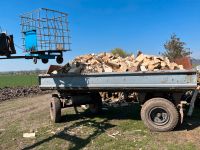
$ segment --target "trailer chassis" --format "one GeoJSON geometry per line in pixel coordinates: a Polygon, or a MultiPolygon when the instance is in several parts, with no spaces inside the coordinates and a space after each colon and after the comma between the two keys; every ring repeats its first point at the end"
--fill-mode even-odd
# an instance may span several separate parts
{"type": "Polygon", "coordinates": [[[141,112],[141,117],[145,124],[150,130],[155,131],[169,131],[174,129],[175,127],[183,122],[185,105],[189,103],[182,98],[187,91],[193,91],[193,95],[192,99],[190,103],[190,108],[188,112],[188,116],[191,116],[194,108],[194,104],[198,93],[199,92],[198,87],[197,79],[198,75],[196,71],[161,71],[157,72],[148,72],[126,73],[112,73],[90,74],[77,74],[55,75],[40,75],[39,80],[40,88],[44,90],[57,90],[57,94],[53,94],[50,103],[50,111],[51,119],[55,122],[59,122],[61,119],[61,109],[70,107],[74,107],[77,113],[76,107],[87,104],[92,113],[97,113],[101,112],[102,103],[102,99],[99,92],[137,92],[139,101],[142,107],[141,112]]]}

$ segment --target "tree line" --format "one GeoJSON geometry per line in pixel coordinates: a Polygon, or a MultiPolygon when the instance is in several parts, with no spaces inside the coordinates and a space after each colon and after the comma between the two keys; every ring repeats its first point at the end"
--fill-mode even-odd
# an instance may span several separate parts
{"type": "MultiPolygon", "coordinates": [[[[182,41],[181,40],[176,34],[172,34],[174,35],[171,35],[170,39],[164,43],[164,46],[163,44],[165,51],[162,53],[161,54],[162,56],[167,57],[172,61],[178,58],[187,57],[188,57],[192,54],[191,53],[190,49],[185,47],[186,45],[186,43],[182,41]]],[[[116,49],[111,50],[111,53],[115,54],[113,55],[118,55],[122,57],[126,57],[132,55],[132,53],[130,53],[123,49],[119,48],[114,48],[116,49]]]]}

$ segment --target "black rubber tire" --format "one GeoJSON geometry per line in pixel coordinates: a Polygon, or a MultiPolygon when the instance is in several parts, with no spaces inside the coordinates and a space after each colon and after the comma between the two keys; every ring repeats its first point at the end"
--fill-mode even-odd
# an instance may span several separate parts
{"type": "Polygon", "coordinates": [[[47,64],[49,60],[47,59],[42,59],[42,63],[47,64]]]}
{"type": "Polygon", "coordinates": [[[141,117],[144,123],[151,131],[162,132],[170,131],[174,129],[177,125],[179,121],[179,114],[177,109],[173,103],[166,99],[162,98],[153,98],[144,103],[141,110],[141,117]],[[150,115],[152,115],[154,109],[163,109],[167,115],[168,120],[166,120],[166,122],[161,125],[155,124],[157,123],[153,121],[150,115]]]}
{"type": "Polygon", "coordinates": [[[61,56],[57,56],[56,61],[58,64],[62,64],[63,62],[63,57],[61,56]]]}
{"type": "Polygon", "coordinates": [[[93,100],[94,100],[94,103],[93,104],[89,104],[89,109],[91,113],[95,114],[99,114],[102,110],[102,99],[99,93],[96,93],[91,95],[93,100]]]}
{"type": "Polygon", "coordinates": [[[52,97],[50,103],[50,114],[51,120],[55,123],[59,123],[61,120],[61,102],[59,98],[57,97],[52,97]]]}
{"type": "Polygon", "coordinates": [[[33,63],[36,64],[37,64],[37,58],[33,58],[33,63]]]}

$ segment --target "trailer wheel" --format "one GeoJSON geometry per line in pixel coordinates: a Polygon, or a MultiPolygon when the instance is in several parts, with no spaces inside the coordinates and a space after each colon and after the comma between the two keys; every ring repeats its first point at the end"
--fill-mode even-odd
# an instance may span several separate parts
{"type": "Polygon", "coordinates": [[[37,64],[37,58],[33,58],[33,63],[36,64],[37,64]]]}
{"type": "Polygon", "coordinates": [[[42,58],[42,63],[47,64],[49,60],[44,58],[43,60],[42,58]]]}
{"type": "Polygon", "coordinates": [[[62,64],[63,62],[63,57],[61,56],[57,56],[56,61],[58,64],[62,64]]]}
{"type": "Polygon", "coordinates": [[[101,97],[99,93],[95,94],[94,95],[93,93],[92,98],[94,101],[94,103],[90,104],[89,105],[89,109],[91,113],[96,114],[100,113],[102,110],[102,101],[101,97]]]}
{"type": "Polygon", "coordinates": [[[162,98],[153,98],[144,103],[141,110],[141,117],[144,122],[145,125],[152,131],[162,132],[169,131],[173,130],[177,125],[179,121],[179,115],[178,111],[173,103],[166,99],[162,98]]]}
{"type": "Polygon", "coordinates": [[[57,97],[52,97],[51,101],[50,102],[50,116],[52,121],[56,123],[60,122],[61,120],[61,103],[59,98],[57,97]]]}

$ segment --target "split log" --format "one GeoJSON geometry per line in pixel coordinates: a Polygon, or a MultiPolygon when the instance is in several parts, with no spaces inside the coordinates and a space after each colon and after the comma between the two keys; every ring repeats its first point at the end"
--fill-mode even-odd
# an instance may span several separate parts
{"type": "Polygon", "coordinates": [[[169,70],[175,70],[184,69],[182,65],[178,65],[174,62],[170,62],[168,58],[160,57],[159,56],[145,55],[144,54],[140,52],[137,56],[138,57],[134,58],[134,55],[128,56],[124,58],[120,57],[121,56],[114,55],[111,53],[90,54],[76,57],[69,65],[69,63],[62,67],[56,67],[55,71],[48,72],[49,73],[56,73],[54,74],[63,73],[73,72],[80,73],[88,73],[115,72],[129,72],[144,71],[148,71],[169,70]],[[80,67],[79,64],[84,64],[84,65],[80,67]]]}

